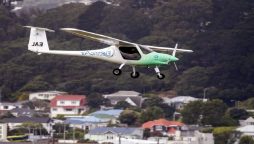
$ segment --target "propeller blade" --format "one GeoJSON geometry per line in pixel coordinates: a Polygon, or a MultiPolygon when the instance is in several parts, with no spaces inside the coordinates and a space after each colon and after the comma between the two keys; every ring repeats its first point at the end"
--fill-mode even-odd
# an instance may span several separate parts
{"type": "Polygon", "coordinates": [[[177,72],[178,70],[178,68],[175,62],[174,61],[174,65],[177,72]]]}
{"type": "Polygon", "coordinates": [[[173,51],[172,56],[175,56],[178,45],[178,44],[177,42],[173,51]]]}

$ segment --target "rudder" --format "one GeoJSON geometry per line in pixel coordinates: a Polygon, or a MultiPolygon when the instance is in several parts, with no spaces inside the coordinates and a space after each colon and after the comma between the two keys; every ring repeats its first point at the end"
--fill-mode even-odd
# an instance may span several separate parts
{"type": "Polygon", "coordinates": [[[49,51],[48,41],[47,40],[46,31],[50,32],[54,32],[55,31],[45,28],[35,27],[29,26],[25,26],[23,27],[30,28],[30,37],[28,45],[28,50],[38,53],[43,52],[49,51]]]}

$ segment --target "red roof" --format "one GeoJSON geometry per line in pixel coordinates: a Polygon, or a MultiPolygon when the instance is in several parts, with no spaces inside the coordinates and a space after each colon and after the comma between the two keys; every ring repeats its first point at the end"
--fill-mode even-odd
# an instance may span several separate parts
{"type": "MultiPolygon", "coordinates": [[[[80,105],[78,106],[69,106],[72,107],[77,107],[84,106],[86,103],[86,96],[84,95],[61,95],[57,96],[53,99],[51,100],[50,105],[52,107],[57,107],[57,101],[80,101],[80,105]]],[[[68,106],[59,106],[62,107],[70,107],[68,106]]]]}
{"type": "Polygon", "coordinates": [[[142,128],[149,128],[149,129],[153,127],[154,126],[158,125],[161,126],[169,127],[176,126],[183,126],[184,124],[180,122],[174,121],[169,121],[165,119],[157,119],[159,120],[149,121],[147,122],[142,125],[142,128]]]}

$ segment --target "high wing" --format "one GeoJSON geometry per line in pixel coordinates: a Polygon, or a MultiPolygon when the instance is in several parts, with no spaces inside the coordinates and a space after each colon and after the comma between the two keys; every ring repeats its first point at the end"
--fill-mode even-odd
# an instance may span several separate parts
{"type": "Polygon", "coordinates": [[[154,46],[146,45],[142,45],[140,46],[145,47],[151,49],[155,51],[172,51],[176,50],[178,52],[194,52],[192,50],[184,49],[178,49],[167,47],[162,47],[154,46]]]}
{"type": "Polygon", "coordinates": [[[109,45],[126,46],[134,46],[137,44],[133,43],[127,41],[121,40],[107,36],[86,31],[73,28],[61,28],[61,30],[66,31],[64,32],[70,33],[77,36],[84,38],[86,38],[96,41],[109,45]]]}
{"type": "Polygon", "coordinates": [[[86,31],[73,28],[61,28],[61,30],[83,38],[86,38],[99,42],[109,45],[123,46],[130,47],[136,46],[139,45],[141,47],[148,49],[152,51],[152,50],[157,51],[174,51],[174,50],[178,52],[194,52],[191,50],[183,49],[179,49],[166,47],[162,47],[146,45],[141,45],[134,43],[118,39],[107,36],[100,34],[95,33],[86,31]]]}

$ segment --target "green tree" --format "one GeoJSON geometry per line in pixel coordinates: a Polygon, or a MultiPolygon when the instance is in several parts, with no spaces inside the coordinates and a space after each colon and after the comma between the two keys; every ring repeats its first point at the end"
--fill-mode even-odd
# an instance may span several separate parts
{"type": "Polygon", "coordinates": [[[239,144],[254,144],[254,139],[250,136],[242,136],[240,140],[239,144]]]}
{"type": "Polygon", "coordinates": [[[197,124],[199,122],[201,114],[203,114],[203,110],[202,110],[204,105],[202,101],[193,101],[195,102],[191,102],[184,106],[183,111],[182,109],[181,113],[183,117],[183,119],[182,119],[184,123],[189,124],[197,124]]]}
{"type": "Polygon", "coordinates": [[[137,124],[137,120],[139,119],[139,113],[136,112],[132,110],[126,110],[124,111],[120,114],[120,115],[119,119],[121,123],[128,124],[130,127],[130,125],[134,125],[137,124]]]}
{"type": "Polygon", "coordinates": [[[149,107],[145,109],[145,110],[141,112],[140,118],[140,122],[143,123],[148,121],[157,119],[162,118],[164,118],[164,114],[165,115],[163,110],[159,107],[153,106],[154,107],[149,107]]]}
{"type": "Polygon", "coordinates": [[[132,107],[131,106],[128,102],[124,101],[120,101],[113,107],[116,109],[124,109],[132,107]]]}
{"type": "Polygon", "coordinates": [[[229,108],[227,112],[230,117],[236,120],[240,120],[241,119],[242,120],[247,119],[249,115],[247,111],[245,109],[231,108],[230,110],[229,108]]]}
{"type": "Polygon", "coordinates": [[[163,99],[159,98],[161,97],[156,96],[152,96],[152,97],[145,99],[143,103],[142,104],[143,109],[144,108],[156,106],[160,107],[161,104],[163,104],[163,99]]]}
{"type": "Polygon", "coordinates": [[[220,100],[211,100],[213,101],[209,101],[205,103],[204,104],[202,108],[202,113],[203,117],[202,119],[202,123],[206,125],[219,126],[222,124],[222,120],[218,118],[222,118],[224,116],[227,109],[227,108],[226,104],[222,103],[224,102],[220,100]]]}
{"type": "Polygon", "coordinates": [[[215,143],[216,144],[225,144],[229,142],[230,140],[231,142],[231,136],[234,132],[235,128],[233,127],[216,127],[218,128],[214,128],[213,132],[215,143]]]}
{"type": "Polygon", "coordinates": [[[93,108],[99,108],[100,106],[105,104],[107,100],[103,97],[102,96],[101,94],[97,93],[93,93],[91,94],[87,97],[87,99],[88,105],[93,108]]]}

